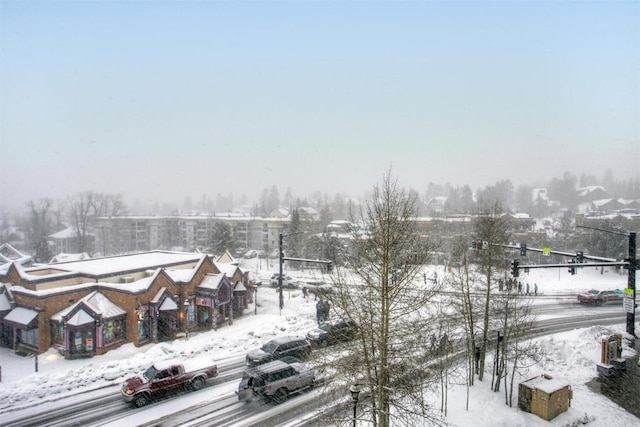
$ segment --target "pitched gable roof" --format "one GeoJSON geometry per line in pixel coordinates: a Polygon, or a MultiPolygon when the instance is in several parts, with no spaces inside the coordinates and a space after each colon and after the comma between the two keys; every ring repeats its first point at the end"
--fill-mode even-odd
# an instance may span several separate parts
{"type": "Polygon", "coordinates": [[[226,250],[223,255],[219,256],[216,260],[216,263],[231,264],[238,264],[238,262],[228,250],[226,250]]]}
{"type": "Polygon", "coordinates": [[[0,245],[0,265],[5,264],[12,262],[16,262],[22,265],[26,265],[32,261],[32,257],[28,255],[23,254],[8,243],[3,243],[5,244],[0,245]]]}
{"type": "Polygon", "coordinates": [[[126,311],[112,302],[105,296],[98,291],[94,291],[82,298],[77,302],[51,316],[51,320],[60,321],[74,319],[75,325],[90,323],[85,321],[88,315],[93,322],[94,317],[97,316],[108,319],[120,316],[126,314],[126,311]],[[83,310],[84,314],[79,313],[83,310]],[[76,323],[78,322],[85,322],[83,323],[76,323]]]}
{"type": "Polygon", "coordinates": [[[610,197],[604,187],[598,186],[589,186],[576,189],[578,199],[582,200],[591,201],[595,200],[608,198],[610,197]]]}

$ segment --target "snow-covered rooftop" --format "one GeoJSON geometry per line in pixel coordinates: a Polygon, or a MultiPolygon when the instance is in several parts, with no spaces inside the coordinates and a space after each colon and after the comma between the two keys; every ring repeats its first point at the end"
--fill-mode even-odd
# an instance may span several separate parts
{"type": "MultiPolygon", "coordinates": [[[[94,291],[73,304],[52,316],[51,319],[57,321],[61,321],[67,314],[71,312],[79,305],[83,305],[105,318],[113,318],[127,313],[98,291],[94,291]]],[[[94,319],[83,310],[79,310],[77,314],[72,317],[74,323],[71,324],[79,325],[89,323],[94,319]],[[91,320],[87,322],[85,317],[88,316],[91,320]],[[81,314],[83,311],[85,315],[81,314]]],[[[71,318],[68,322],[72,322],[71,318]]]]}
{"type": "MultiPolygon", "coordinates": [[[[196,253],[159,251],[148,252],[111,257],[98,258],[93,259],[58,263],[52,266],[57,270],[69,272],[75,272],[88,275],[101,276],[114,273],[139,270],[152,269],[163,266],[185,264],[197,262],[206,255],[196,253]]],[[[41,266],[33,269],[26,269],[24,273],[32,274],[38,270],[40,270],[45,266],[41,266]]]]}

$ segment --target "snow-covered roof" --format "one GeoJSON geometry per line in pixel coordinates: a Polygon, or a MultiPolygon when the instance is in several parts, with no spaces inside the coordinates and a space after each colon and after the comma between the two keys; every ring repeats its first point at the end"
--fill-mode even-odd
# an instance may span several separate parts
{"type": "Polygon", "coordinates": [[[27,326],[38,316],[38,312],[34,310],[28,308],[20,307],[15,307],[4,319],[5,322],[12,322],[20,325],[27,326]]]}
{"type": "Polygon", "coordinates": [[[606,189],[600,186],[589,186],[585,187],[576,189],[577,197],[580,199],[593,199],[597,197],[599,198],[603,198],[608,196],[606,189]]]}
{"type": "Polygon", "coordinates": [[[159,308],[160,311],[167,311],[176,310],[179,308],[178,307],[174,300],[170,298],[165,298],[165,299],[159,308]]]}
{"type": "Polygon", "coordinates": [[[25,265],[32,261],[32,257],[28,255],[23,254],[8,243],[3,243],[0,247],[0,265],[5,264],[0,269],[8,268],[11,262],[15,262],[21,265],[25,265]]]}
{"type": "Polygon", "coordinates": [[[279,208],[269,213],[269,216],[273,218],[285,218],[289,217],[289,210],[285,208],[279,208]]]}
{"type": "Polygon", "coordinates": [[[622,205],[627,206],[639,206],[640,204],[640,200],[628,199],[619,198],[618,200],[622,205]]]}
{"type": "Polygon", "coordinates": [[[233,277],[237,271],[241,271],[237,265],[231,264],[219,263],[215,263],[215,264],[219,271],[226,274],[229,277],[233,277]]]}
{"type": "Polygon", "coordinates": [[[604,199],[596,200],[592,201],[592,204],[596,207],[600,207],[614,201],[614,199],[610,198],[606,198],[608,199],[604,199]]]}
{"type": "Polygon", "coordinates": [[[94,318],[84,310],[81,309],[70,318],[67,322],[69,324],[73,326],[78,326],[88,324],[90,324],[94,322],[94,318]]]}
{"type": "Polygon", "coordinates": [[[157,269],[153,275],[149,277],[145,277],[135,281],[128,283],[99,283],[98,286],[106,288],[117,289],[133,293],[146,291],[151,285],[155,279],[158,274],[160,273],[161,269],[157,269]]]}
{"type": "Polygon", "coordinates": [[[151,301],[151,302],[156,304],[160,301],[167,290],[166,287],[163,287],[159,289],[159,290],[155,295],[151,301]]]}
{"type": "Polygon", "coordinates": [[[51,234],[48,237],[55,239],[69,239],[77,237],[78,233],[76,229],[71,227],[67,228],[51,234]]]}
{"type": "MultiPolygon", "coordinates": [[[[51,319],[57,321],[62,321],[65,316],[81,304],[85,306],[95,313],[98,314],[107,319],[120,316],[127,312],[112,302],[105,296],[98,291],[94,291],[68,307],[51,316],[51,319]]],[[[80,322],[85,321],[81,314],[79,318],[77,314],[74,317],[76,322],[80,322]]],[[[86,323],[76,323],[76,325],[84,324],[86,323]]]]}
{"type": "Polygon", "coordinates": [[[541,375],[541,376],[533,378],[522,383],[529,387],[538,389],[548,394],[551,394],[570,385],[567,381],[551,378],[541,375]]]}
{"type": "Polygon", "coordinates": [[[300,207],[299,210],[304,212],[308,214],[316,215],[320,213],[314,208],[312,207],[300,207]]]}
{"type": "Polygon", "coordinates": [[[199,288],[209,289],[216,290],[219,286],[225,276],[224,272],[219,274],[206,274],[199,286],[199,288]]]}
{"type": "MultiPolygon", "coordinates": [[[[174,265],[193,263],[197,263],[201,258],[207,256],[202,254],[181,252],[155,251],[141,253],[76,261],[58,263],[51,266],[62,273],[76,272],[87,275],[98,276],[110,275],[130,271],[141,271],[174,265]]],[[[44,267],[41,266],[38,268],[24,270],[28,274],[40,270],[44,267]]]]}
{"type": "Polygon", "coordinates": [[[91,259],[91,257],[85,252],[81,253],[77,253],[73,254],[65,253],[60,253],[54,256],[49,262],[50,264],[53,263],[70,262],[91,259]]]}
{"type": "Polygon", "coordinates": [[[5,311],[7,311],[11,309],[11,304],[7,294],[5,293],[0,293],[0,312],[5,311]]]}
{"type": "Polygon", "coordinates": [[[427,205],[434,204],[444,205],[448,199],[450,197],[446,196],[434,196],[436,197],[431,197],[426,203],[427,205]]]}
{"type": "Polygon", "coordinates": [[[238,262],[228,250],[221,255],[216,259],[216,263],[231,264],[235,264],[237,266],[238,262]]]}
{"type": "Polygon", "coordinates": [[[94,312],[102,314],[104,318],[109,318],[121,315],[126,313],[126,311],[110,301],[108,298],[99,292],[95,291],[93,295],[89,295],[83,298],[85,304],[91,308],[94,312]]]}
{"type": "Polygon", "coordinates": [[[595,191],[604,191],[606,192],[605,188],[601,186],[586,186],[584,187],[578,188],[577,191],[579,195],[585,195],[591,193],[595,191]]]}
{"type": "Polygon", "coordinates": [[[186,283],[191,281],[196,272],[196,269],[182,269],[172,270],[166,269],[165,271],[170,278],[175,282],[181,282],[186,283]]]}
{"type": "Polygon", "coordinates": [[[515,213],[510,215],[513,216],[511,217],[518,219],[529,219],[531,218],[529,214],[527,213],[515,213]]]}
{"type": "Polygon", "coordinates": [[[191,359],[188,359],[182,362],[184,368],[186,372],[192,372],[198,370],[203,369],[209,366],[212,366],[216,364],[215,360],[209,357],[205,356],[202,356],[191,359]]]}

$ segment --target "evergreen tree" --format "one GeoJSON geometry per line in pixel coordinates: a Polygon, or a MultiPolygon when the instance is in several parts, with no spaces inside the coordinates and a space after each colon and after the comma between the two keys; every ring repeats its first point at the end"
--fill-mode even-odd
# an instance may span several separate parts
{"type": "Polygon", "coordinates": [[[230,225],[224,222],[216,221],[213,225],[211,235],[209,239],[209,245],[210,251],[217,255],[222,255],[227,250],[233,253],[235,250],[236,246],[232,230],[230,225]]]}

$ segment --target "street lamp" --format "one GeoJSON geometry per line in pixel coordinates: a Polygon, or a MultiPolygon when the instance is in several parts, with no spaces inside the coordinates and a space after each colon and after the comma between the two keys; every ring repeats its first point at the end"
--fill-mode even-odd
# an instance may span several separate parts
{"type": "Polygon", "coordinates": [[[254,283],[254,314],[257,314],[257,298],[258,288],[257,284],[254,283]]]}
{"type": "Polygon", "coordinates": [[[361,390],[359,385],[358,384],[354,384],[352,385],[351,385],[349,390],[351,394],[352,398],[353,406],[353,427],[356,427],[356,414],[357,404],[361,390]]]}

